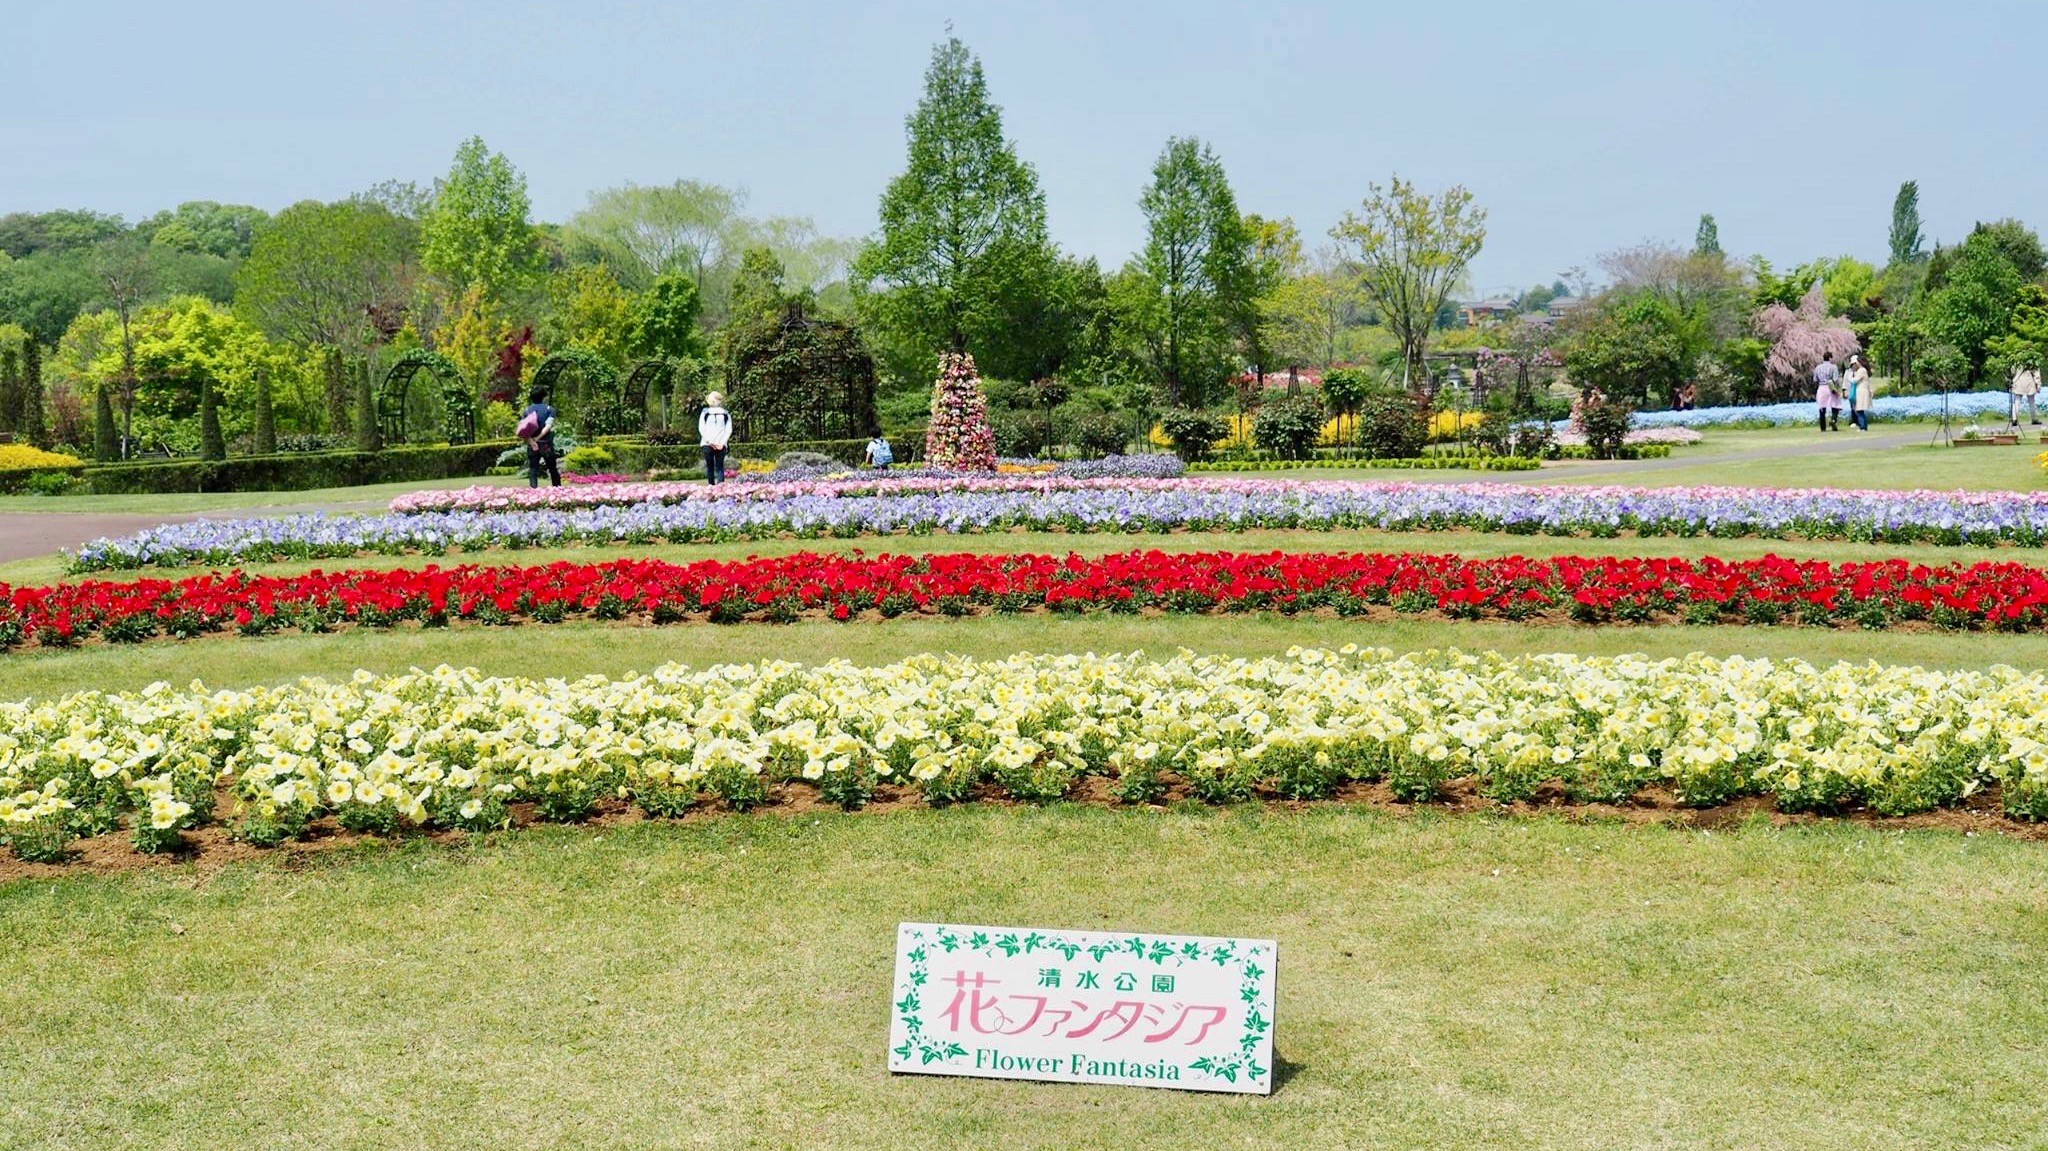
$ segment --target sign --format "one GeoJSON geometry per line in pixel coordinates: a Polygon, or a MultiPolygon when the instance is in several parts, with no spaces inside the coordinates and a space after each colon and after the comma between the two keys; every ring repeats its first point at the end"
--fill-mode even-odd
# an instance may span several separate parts
{"type": "Polygon", "coordinates": [[[1278,945],[1269,940],[1071,931],[904,922],[898,930],[888,1068],[893,1072],[1081,1082],[1258,1094],[1270,1094],[1278,945]]]}

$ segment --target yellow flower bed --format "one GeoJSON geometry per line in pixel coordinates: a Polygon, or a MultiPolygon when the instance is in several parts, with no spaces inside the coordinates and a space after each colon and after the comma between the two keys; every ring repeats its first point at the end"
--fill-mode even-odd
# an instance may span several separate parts
{"type": "Polygon", "coordinates": [[[83,461],[68,454],[52,452],[22,444],[0,444],[0,472],[72,469],[83,467],[83,461]]]}
{"type": "Polygon", "coordinates": [[[1385,780],[1400,798],[1425,801],[1457,777],[1497,800],[1519,800],[1554,782],[1578,800],[1620,802],[1652,783],[1701,806],[1762,792],[1789,810],[1860,804],[1889,815],[1951,804],[1994,780],[2013,815],[2048,817],[2048,673],[1959,671],[1744,658],[1393,653],[1347,647],[1258,659],[1027,654],[997,661],[927,655],[880,667],[769,662],[694,670],[676,664],[620,679],[532,680],[450,668],[236,691],[168,687],[0,705],[0,826],[20,854],[45,856],[68,835],[131,824],[145,849],[168,846],[179,828],[207,820],[215,781],[232,783],[243,836],[274,843],[323,813],[364,831],[410,824],[480,827],[505,823],[508,801],[532,800],[547,818],[578,818],[602,797],[624,797],[661,816],[713,798],[741,807],[766,801],[771,784],[806,782],[831,800],[856,805],[882,780],[909,784],[937,802],[963,800],[990,781],[1019,799],[1056,799],[1086,773],[1104,776],[1121,799],[1155,800],[1175,778],[1199,798],[1220,802],[1263,794],[1310,799],[1351,780],[1385,780]]]}

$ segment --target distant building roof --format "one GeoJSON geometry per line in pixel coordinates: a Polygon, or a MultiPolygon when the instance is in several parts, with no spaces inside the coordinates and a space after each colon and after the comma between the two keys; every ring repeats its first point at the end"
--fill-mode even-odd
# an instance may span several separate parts
{"type": "Polygon", "coordinates": [[[1588,302],[1584,297],[1566,296],[1553,299],[1548,305],[1548,313],[1554,317],[1577,308],[1588,302]]]}
{"type": "Polygon", "coordinates": [[[1466,310],[1475,311],[1495,311],[1508,312],[1516,309],[1516,301],[1510,298],[1497,297],[1468,303],[1461,306],[1466,310]]]}

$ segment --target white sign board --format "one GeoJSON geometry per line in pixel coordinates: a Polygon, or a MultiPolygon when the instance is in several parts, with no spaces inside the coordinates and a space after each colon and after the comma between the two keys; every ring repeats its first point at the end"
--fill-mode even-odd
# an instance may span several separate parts
{"type": "Polygon", "coordinates": [[[1259,1094],[1271,1093],[1277,945],[1269,940],[1095,932],[906,922],[899,926],[888,1065],[893,1072],[1067,1081],[1259,1094]]]}

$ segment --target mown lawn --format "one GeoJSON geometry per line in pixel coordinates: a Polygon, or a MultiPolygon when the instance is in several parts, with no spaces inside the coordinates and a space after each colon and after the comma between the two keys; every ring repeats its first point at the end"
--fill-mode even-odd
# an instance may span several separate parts
{"type": "Polygon", "coordinates": [[[1823,629],[1788,626],[1550,626],[1426,620],[1361,621],[1336,618],[1248,614],[1222,616],[901,618],[889,621],[663,626],[582,622],[546,625],[345,631],[333,634],[153,641],[139,645],[94,644],[70,651],[32,649],[0,655],[0,698],[46,697],[87,689],[137,689],[161,679],[181,686],[195,678],[223,687],[276,683],[306,675],[340,678],[361,667],[380,674],[445,664],[478,668],[491,674],[565,677],[645,671],[668,660],[694,665],[776,659],[813,663],[841,658],[864,664],[889,663],[927,650],[999,659],[1020,652],[1144,651],[1165,657],[1180,648],[1221,655],[1270,656],[1294,646],[1380,646],[1403,652],[1448,647],[1477,651],[1679,655],[1691,652],[1967,668],[2003,663],[2026,668],[2048,665],[2048,635],[1823,629]]]}
{"type": "Polygon", "coordinates": [[[212,878],[160,873],[19,883],[0,890],[0,1116],[10,1148],[636,1148],[707,1147],[1971,1148],[2037,1146],[2047,1123],[2048,853],[2012,840],[1826,827],[1699,831],[1345,811],[1207,813],[1065,809],[951,811],[528,831],[473,849],[414,844],[290,869],[242,864],[212,878]],[[1277,1092],[1269,1099],[887,1075],[884,1061],[893,925],[906,918],[1269,936],[1281,940],[1277,1092]]]}

